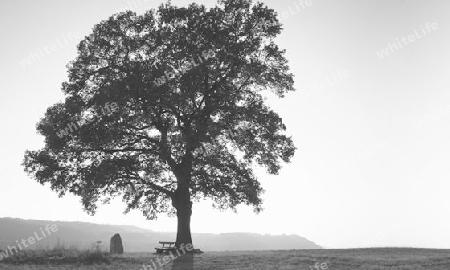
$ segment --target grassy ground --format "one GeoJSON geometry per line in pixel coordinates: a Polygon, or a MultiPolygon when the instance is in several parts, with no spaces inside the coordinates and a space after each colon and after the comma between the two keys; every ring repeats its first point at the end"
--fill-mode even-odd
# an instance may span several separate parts
{"type": "MultiPolygon", "coordinates": [[[[163,256],[147,253],[132,253],[121,256],[109,256],[105,254],[81,253],[76,257],[72,256],[50,256],[41,254],[22,256],[22,258],[11,258],[0,263],[0,269],[99,269],[144,270],[143,265],[147,265],[146,270],[154,270],[157,265],[157,269],[172,270],[309,270],[316,265],[327,266],[326,270],[450,270],[450,250],[408,249],[401,249],[388,248],[384,249],[360,249],[338,250],[305,250],[271,251],[221,252],[207,252],[203,254],[188,256],[183,256],[174,260],[167,258],[168,263],[164,266],[160,267],[156,259],[163,260],[163,256]]],[[[320,266],[317,270],[321,270],[320,266]]]]}

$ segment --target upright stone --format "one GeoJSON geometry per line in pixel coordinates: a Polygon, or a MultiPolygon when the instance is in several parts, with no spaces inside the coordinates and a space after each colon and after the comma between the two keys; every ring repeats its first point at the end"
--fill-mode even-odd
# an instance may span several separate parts
{"type": "Polygon", "coordinates": [[[123,254],[123,249],[122,240],[119,234],[116,234],[111,238],[110,243],[110,253],[113,254],[123,254]]]}

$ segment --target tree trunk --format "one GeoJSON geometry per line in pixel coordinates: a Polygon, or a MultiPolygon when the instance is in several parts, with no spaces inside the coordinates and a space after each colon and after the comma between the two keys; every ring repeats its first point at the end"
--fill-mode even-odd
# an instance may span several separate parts
{"type": "Polygon", "coordinates": [[[180,249],[184,243],[184,250],[187,244],[192,244],[192,239],[191,234],[190,225],[192,210],[192,203],[190,199],[189,189],[177,189],[173,198],[172,201],[173,206],[177,209],[177,234],[175,246],[180,249]]]}

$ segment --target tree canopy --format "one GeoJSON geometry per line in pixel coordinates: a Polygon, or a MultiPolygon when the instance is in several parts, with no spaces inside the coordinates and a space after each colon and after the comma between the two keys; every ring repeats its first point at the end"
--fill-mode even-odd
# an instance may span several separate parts
{"type": "Polygon", "coordinates": [[[240,204],[250,205],[257,211],[261,210],[263,189],[253,173],[254,165],[265,167],[270,174],[278,173],[282,162],[289,162],[295,151],[292,139],[286,135],[286,128],[279,115],[265,104],[263,91],[271,91],[280,97],[293,89],[293,76],[290,72],[284,51],[276,45],[275,40],[282,28],[275,11],[260,3],[253,3],[249,0],[221,0],[216,7],[208,8],[194,3],[186,7],[176,7],[168,2],[141,15],[129,11],[116,14],[96,25],[91,33],[78,44],[78,57],[68,65],[68,80],[62,84],[65,100],[50,107],[37,126],[38,132],[45,137],[45,147],[39,150],[26,152],[24,162],[25,170],[41,184],[49,184],[61,197],[68,192],[80,197],[85,210],[94,215],[99,202],[106,203],[114,197],[121,197],[127,206],[126,211],[139,208],[148,219],[154,219],[161,212],[178,214],[184,206],[190,209],[191,202],[206,198],[212,199],[216,207],[222,209],[234,208],[240,204]],[[116,103],[116,110],[91,120],[110,103],[116,103]],[[70,136],[58,136],[58,131],[72,125],[70,136]]]}

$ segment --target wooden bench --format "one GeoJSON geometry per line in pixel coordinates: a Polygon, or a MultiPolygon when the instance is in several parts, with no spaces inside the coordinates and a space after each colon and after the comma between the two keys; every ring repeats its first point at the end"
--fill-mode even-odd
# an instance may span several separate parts
{"type": "Polygon", "coordinates": [[[161,241],[158,243],[163,245],[161,246],[163,247],[155,247],[156,251],[156,253],[162,253],[171,251],[176,249],[174,245],[175,245],[175,242],[161,241]],[[169,246],[166,246],[167,245],[169,246]]]}

